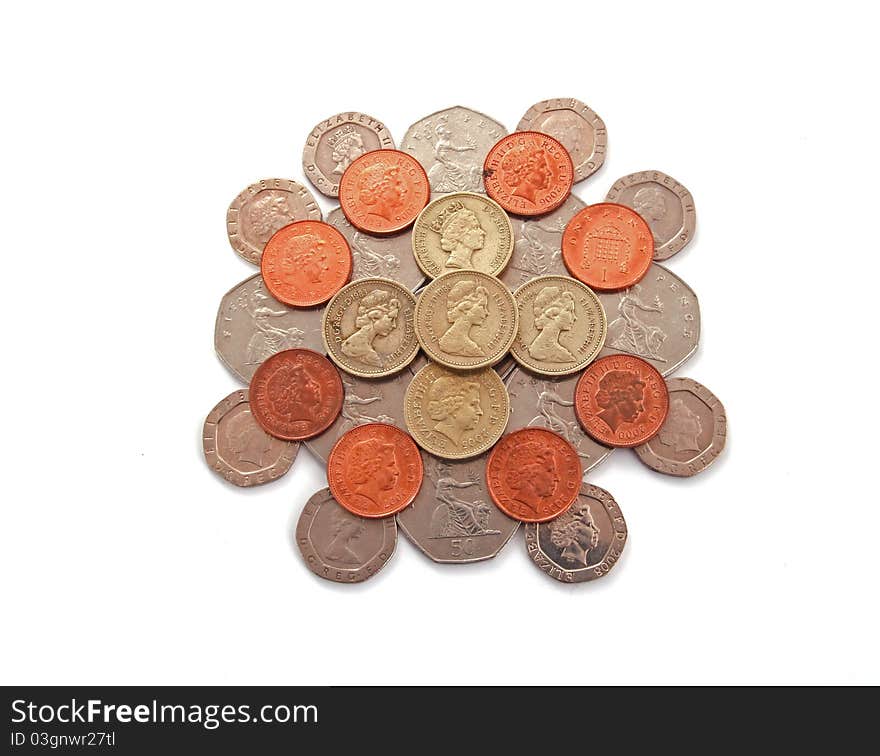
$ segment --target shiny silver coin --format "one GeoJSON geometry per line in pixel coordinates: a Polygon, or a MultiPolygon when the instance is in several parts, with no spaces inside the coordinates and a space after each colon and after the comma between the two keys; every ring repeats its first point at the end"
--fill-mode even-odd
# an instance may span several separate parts
{"type": "Polygon", "coordinates": [[[446,193],[467,191],[484,192],[482,173],[484,161],[490,149],[500,138],[508,133],[504,126],[486,115],[460,106],[456,106],[432,114],[411,125],[402,139],[400,149],[414,156],[426,170],[433,193],[446,193]]]}
{"type": "Polygon", "coordinates": [[[604,347],[598,357],[621,353],[629,354],[642,358],[654,366],[663,376],[667,376],[683,364],[697,349],[700,333],[700,310],[696,294],[682,279],[656,263],[652,263],[646,275],[638,284],[619,292],[597,293],[606,313],[607,333],[604,347]]]}
{"type": "Polygon", "coordinates": [[[609,492],[596,486],[584,483],[578,497],[570,509],[554,520],[542,523],[528,523],[525,528],[526,547],[533,563],[547,575],[561,582],[571,583],[592,581],[606,575],[620,559],[627,539],[627,528],[622,512],[609,492]]]}
{"type": "Polygon", "coordinates": [[[296,525],[295,540],[308,567],[318,576],[338,583],[352,583],[361,582],[375,575],[393,555],[397,540],[397,525],[394,517],[374,518],[365,518],[357,516],[340,506],[330,492],[329,488],[324,488],[313,495],[306,504],[296,525]]]}
{"type": "Polygon", "coordinates": [[[295,348],[308,348],[323,354],[322,320],[323,308],[310,309],[292,308],[277,301],[266,289],[260,274],[256,274],[237,285],[224,296],[219,307],[215,325],[214,344],[218,356],[234,375],[247,384],[259,365],[267,358],[279,351],[295,348]]]}
{"type": "Polygon", "coordinates": [[[613,450],[596,442],[584,432],[575,415],[574,402],[575,389],[580,373],[563,377],[536,376],[519,367],[513,370],[505,381],[510,399],[511,411],[507,431],[511,432],[520,428],[533,427],[543,428],[559,434],[573,446],[581,460],[584,476],[609,456],[613,450]]]}
{"type": "Polygon", "coordinates": [[[468,460],[443,460],[423,451],[424,481],[415,501],[397,515],[398,524],[408,538],[433,561],[444,563],[464,563],[480,561],[494,557],[513,535],[520,523],[506,515],[493,504],[487,488],[485,470],[487,454],[468,460]]]}

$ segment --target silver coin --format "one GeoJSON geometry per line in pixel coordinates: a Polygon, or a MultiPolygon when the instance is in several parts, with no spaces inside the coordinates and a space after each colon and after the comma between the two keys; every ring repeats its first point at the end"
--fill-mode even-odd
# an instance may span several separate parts
{"type": "Polygon", "coordinates": [[[597,293],[607,316],[607,334],[604,348],[598,357],[621,353],[634,355],[651,363],[663,376],[667,376],[683,364],[697,349],[700,332],[700,312],[698,300],[692,289],[681,279],[662,266],[652,263],[646,275],[638,284],[619,292],[597,293]]]}
{"type": "Polygon", "coordinates": [[[514,250],[507,267],[499,274],[499,278],[513,291],[536,277],[547,275],[569,275],[562,258],[561,247],[564,229],[573,216],[587,205],[574,195],[569,195],[564,204],[552,213],[532,219],[511,217],[514,229],[514,250]]]}
{"type": "Polygon", "coordinates": [[[396,281],[411,290],[415,290],[424,282],[425,278],[415,261],[411,245],[412,229],[396,235],[379,237],[361,232],[349,223],[340,208],[336,208],[327,215],[327,222],[339,230],[345,237],[351,249],[353,262],[352,281],[364,278],[386,278],[396,281]]]}
{"type": "Polygon", "coordinates": [[[327,487],[313,495],[305,505],[296,526],[295,540],[307,565],[316,575],[335,582],[346,583],[362,582],[376,574],[393,555],[397,540],[397,525],[394,517],[374,518],[359,517],[340,506],[327,487]]]}
{"type": "Polygon", "coordinates": [[[394,149],[394,142],[389,132],[381,122],[366,114],[355,112],[344,112],[319,122],[310,132],[303,150],[302,163],[306,177],[321,193],[334,198],[338,196],[340,179],[348,166],[356,159],[367,152],[379,149],[394,149]]]}
{"type": "Polygon", "coordinates": [[[206,460],[210,468],[229,482],[242,487],[248,487],[268,483],[281,477],[290,469],[299,449],[299,443],[278,439],[266,433],[251,414],[247,389],[240,389],[230,394],[215,406],[205,420],[203,431],[203,448],[206,460]]]}
{"type": "Polygon", "coordinates": [[[569,153],[575,168],[574,178],[576,182],[583,180],[597,171],[604,162],[607,145],[607,131],[601,118],[591,109],[581,101],[571,98],[554,98],[534,104],[526,113],[516,127],[517,131],[536,131],[550,135],[560,141],[569,153]]]}
{"type": "Polygon", "coordinates": [[[606,575],[620,559],[627,540],[627,528],[622,512],[609,492],[596,486],[584,483],[574,504],[561,516],[545,523],[528,523],[524,529],[527,550],[535,565],[549,576],[561,582],[571,583],[591,581],[606,575]]]}
{"type": "Polygon", "coordinates": [[[369,423],[387,423],[405,430],[404,415],[404,393],[412,378],[412,374],[407,369],[400,374],[377,379],[360,378],[346,373],[340,373],[344,387],[343,404],[341,413],[330,427],[321,434],[305,441],[306,445],[313,454],[326,463],[332,448],[338,439],[346,432],[355,427],[369,423]]]}
{"type": "Polygon", "coordinates": [[[494,557],[509,540],[517,529],[519,522],[509,517],[494,505],[487,489],[485,470],[487,455],[468,460],[453,461],[440,459],[423,451],[424,482],[413,504],[397,514],[399,526],[410,540],[433,561],[444,563],[466,563],[480,561],[494,557]]]}
{"type": "Polygon", "coordinates": [[[706,469],[720,454],[725,446],[727,431],[727,419],[724,407],[714,394],[701,384],[689,378],[677,377],[668,379],[669,407],[667,417],[657,435],[644,445],[635,447],[635,452],[641,461],[658,472],[681,477],[690,477],[706,469]]]}
{"type": "Polygon", "coordinates": [[[692,195],[682,184],[666,174],[658,171],[642,171],[619,178],[607,193],[606,200],[630,207],[640,214],[651,228],[655,243],[653,259],[657,261],[666,260],[684,248],[694,235],[696,224],[695,206],[692,195]]]}
{"type": "Polygon", "coordinates": [[[256,274],[237,285],[223,297],[216,318],[214,339],[215,349],[220,359],[236,377],[248,384],[259,365],[268,357],[282,350],[294,348],[308,348],[323,354],[322,320],[323,308],[311,309],[292,308],[277,301],[265,288],[260,274],[256,274]]]}
{"type": "Polygon", "coordinates": [[[565,438],[574,448],[581,459],[584,476],[609,456],[614,449],[602,445],[590,438],[582,429],[575,414],[574,401],[575,388],[580,374],[558,377],[536,376],[517,366],[505,381],[510,399],[511,409],[508,432],[527,427],[537,427],[553,431],[565,438]]]}
{"type": "Polygon", "coordinates": [[[259,265],[265,244],[274,233],[284,226],[296,221],[322,219],[322,213],[311,192],[295,180],[272,178],[262,180],[250,185],[233,200],[227,211],[227,233],[231,245],[238,255],[249,262],[259,265]]]}
{"type": "Polygon", "coordinates": [[[483,192],[482,170],[485,159],[491,147],[502,137],[509,133],[503,125],[486,115],[460,106],[456,106],[431,114],[409,127],[401,143],[401,150],[413,155],[427,171],[432,193],[444,193],[468,191],[483,192]]]}

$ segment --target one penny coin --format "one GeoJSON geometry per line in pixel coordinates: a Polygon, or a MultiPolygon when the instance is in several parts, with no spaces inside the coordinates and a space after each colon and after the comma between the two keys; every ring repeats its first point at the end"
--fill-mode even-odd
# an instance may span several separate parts
{"type": "Polygon", "coordinates": [[[346,239],[334,226],[318,221],[300,221],[286,226],[277,231],[266,244],[261,261],[261,273],[267,289],[279,302],[296,307],[308,307],[326,303],[348,280],[352,271],[352,255],[346,239]]]}
{"type": "Polygon", "coordinates": [[[561,143],[549,135],[530,131],[521,131],[504,137],[495,144],[487,156],[484,165],[484,182],[487,194],[508,212],[524,216],[533,216],[548,213],[562,205],[570,194],[574,179],[574,170],[571,158],[561,143]]]}
{"type": "Polygon", "coordinates": [[[489,491],[492,499],[498,507],[512,518],[525,522],[543,522],[553,519],[567,510],[577,498],[582,478],[582,466],[577,452],[570,443],[554,432],[538,428],[524,428],[505,435],[493,449],[488,460],[486,474],[489,491]]]}
{"type": "Polygon", "coordinates": [[[599,203],[584,208],[571,218],[563,234],[562,255],[566,266],[573,276],[595,289],[602,291],[610,291],[629,287],[641,280],[647,272],[652,262],[654,251],[654,238],[650,228],[641,216],[630,208],[612,203],[599,203]]]}
{"type": "Polygon", "coordinates": [[[581,376],[575,389],[575,409],[579,421],[589,435],[600,443],[615,447],[633,447],[647,442],[657,434],[666,419],[669,403],[667,386],[661,374],[645,360],[627,355],[613,355],[601,358],[590,365],[581,376]]]}
{"type": "Polygon", "coordinates": [[[292,349],[279,352],[266,359],[256,371],[251,381],[249,393],[251,413],[266,432],[278,438],[289,440],[302,440],[318,435],[332,424],[341,411],[343,396],[343,385],[337,369],[327,358],[316,352],[305,349],[292,349]]]}
{"type": "Polygon", "coordinates": [[[381,377],[403,370],[415,357],[419,348],[414,325],[416,299],[410,291],[397,282],[380,278],[367,278],[350,283],[337,293],[323,311],[323,337],[326,350],[331,360],[348,373],[361,377],[381,377]]]}
{"type": "Polygon", "coordinates": [[[667,385],[670,405],[667,417],[656,436],[647,443],[634,449],[641,462],[661,473],[682,477],[691,477],[706,469],[721,453],[724,448],[727,434],[727,421],[724,407],[715,395],[703,385],[689,378],[677,377],[668,379],[667,385]]]}
{"type": "Polygon", "coordinates": [[[343,174],[339,188],[339,200],[342,211],[351,224],[362,231],[375,234],[388,234],[402,231],[410,226],[428,202],[430,195],[430,186],[424,169],[415,158],[402,151],[383,149],[366,153],[352,162],[343,174]]]}
{"type": "Polygon", "coordinates": [[[423,478],[423,467],[419,449],[408,434],[394,426],[382,423],[372,423],[356,427],[344,434],[336,443],[330,453],[327,465],[327,475],[331,492],[340,505],[356,515],[371,518],[385,517],[396,514],[412,502],[420,489],[423,478]]]}

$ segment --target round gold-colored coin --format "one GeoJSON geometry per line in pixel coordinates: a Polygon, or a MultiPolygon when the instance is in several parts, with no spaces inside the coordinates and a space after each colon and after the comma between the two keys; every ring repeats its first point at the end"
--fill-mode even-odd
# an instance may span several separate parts
{"type": "Polygon", "coordinates": [[[606,316],[600,300],[588,286],[569,276],[541,276],[533,279],[517,289],[514,295],[518,313],[518,325],[517,336],[511,348],[511,354],[516,361],[529,370],[542,375],[556,376],[577,372],[592,362],[604,346],[607,327],[606,316]]]}
{"type": "Polygon", "coordinates": [[[471,269],[494,275],[502,271],[511,257],[514,241],[511,222],[506,212],[495,201],[484,195],[468,192],[459,192],[441,196],[428,204],[416,219],[412,235],[412,247],[417,264],[427,276],[434,278],[451,271],[471,269]]]}
{"type": "Polygon", "coordinates": [[[510,414],[509,398],[503,382],[494,370],[488,368],[464,373],[450,370],[438,364],[430,362],[414,376],[407,388],[404,399],[404,418],[408,430],[417,443],[430,454],[447,459],[461,459],[476,456],[491,448],[504,433],[510,414]]]}
{"type": "Polygon", "coordinates": [[[473,270],[464,270],[445,274],[436,279],[423,289],[418,298],[415,311],[416,333],[419,343],[430,359],[454,369],[467,370],[491,366],[502,360],[516,337],[517,327],[517,310],[515,301],[508,288],[493,276],[473,270]]]}
{"type": "Polygon", "coordinates": [[[389,279],[379,278],[367,278],[355,281],[343,287],[330,301],[326,307],[322,321],[323,338],[327,353],[333,362],[343,370],[358,377],[371,378],[389,375],[402,370],[415,358],[419,347],[414,327],[416,302],[414,295],[402,285],[389,279]]]}

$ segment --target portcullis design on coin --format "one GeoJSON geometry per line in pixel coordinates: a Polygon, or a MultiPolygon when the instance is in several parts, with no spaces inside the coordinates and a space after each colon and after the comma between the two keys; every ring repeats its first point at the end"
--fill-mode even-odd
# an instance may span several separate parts
{"type": "Polygon", "coordinates": [[[428,202],[430,195],[430,187],[424,170],[416,159],[405,153],[395,150],[378,150],[359,157],[347,168],[340,183],[339,198],[341,209],[350,223],[363,232],[377,234],[390,234],[400,232],[409,227],[428,202]]]}
{"type": "Polygon", "coordinates": [[[669,399],[665,380],[654,367],[642,359],[623,355],[615,355],[598,359],[581,374],[575,392],[575,409],[579,421],[589,435],[600,443],[615,447],[633,447],[645,443],[657,434],[667,415],[669,399]]]}
{"type": "Polygon", "coordinates": [[[331,225],[318,221],[302,221],[285,226],[274,234],[266,245],[261,261],[261,272],[266,287],[275,298],[284,303],[296,307],[310,307],[325,303],[349,280],[352,268],[351,252],[343,235],[331,225]]]}
{"type": "Polygon", "coordinates": [[[540,428],[524,428],[505,435],[493,449],[489,456],[486,471],[488,487],[493,500],[498,507],[512,518],[525,522],[544,522],[560,515],[570,507],[577,497],[582,477],[582,469],[578,455],[573,447],[558,434],[540,428]]]}
{"type": "Polygon", "coordinates": [[[527,550],[534,564],[550,577],[565,583],[586,582],[605,576],[620,559],[627,539],[627,526],[618,505],[609,492],[596,486],[584,483],[574,504],[562,515],[546,523],[530,523],[525,526],[525,537],[527,550]]]}
{"type": "Polygon", "coordinates": [[[369,519],[357,516],[340,506],[333,496],[329,488],[324,488],[313,495],[305,505],[296,526],[295,540],[309,569],[320,577],[336,582],[345,583],[361,582],[375,575],[393,555],[397,540],[397,526],[394,518],[369,519]]]}
{"type": "Polygon", "coordinates": [[[602,291],[610,291],[629,287],[641,280],[647,272],[651,264],[654,250],[652,233],[646,222],[631,208],[611,203],[601,203],[583,208],[570,220],[563,235],[562,255],[566,266],[572,275],[594,289],[602,291]]]}
{"type": "Polygon", "coordinates": [[[561,206],[570,194],[573,182],[573,166],[570,156],[560,142],[544,133],[523,131],[514,133],[502,138],[490,151],[484,164],[484,182],[487,194],[508,212],[524,216],[533,216],[548,213],[561,206]]]}
{"type": "Polygon", "coordinates": [[[337,501],[348,510],[362,517],[376,518],[394,515],[412,502],[421,487],[423,472],[421,457],[417,446],[408,434],[392,425],[376,423],[356,427],[342,436],[333,447],[328,460],[327,473],[330,488],[337,501]]]}
{"type": "Polygon", "coordinates": [[[331,425],[339,414],[342,406],[343,386],[338,371],[326,357],[310,350],[292,349],[277,353],[261,364],[251,380],[249,396],[252,413],[264,430],[274,436],[288,440],[303,440],[319,434],[331,425]]]}

